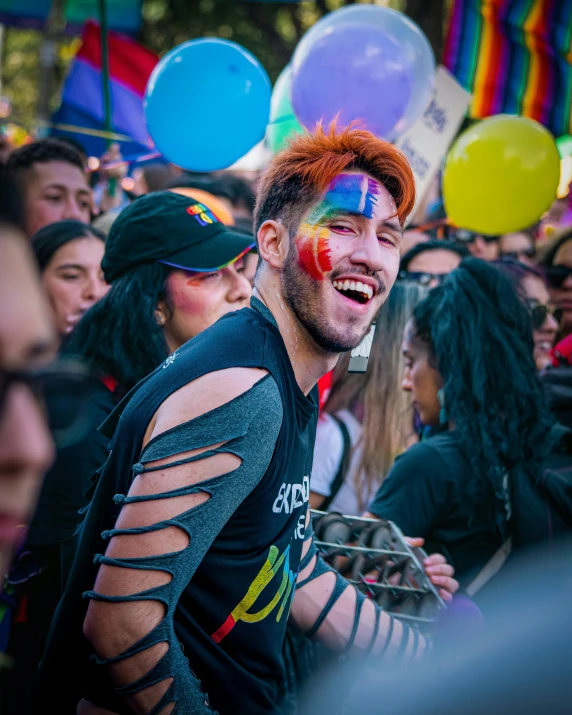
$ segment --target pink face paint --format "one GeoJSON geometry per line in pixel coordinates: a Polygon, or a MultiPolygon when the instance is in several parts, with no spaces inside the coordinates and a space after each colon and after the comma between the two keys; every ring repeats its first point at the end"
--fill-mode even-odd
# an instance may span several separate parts
{"type": "Polygon", "coordinates": [[[305,223],[299,227],[299,233],[296,239],[299,263],[303,270],[315,280],[322,280],[325,274],[331,270],[332,266],[330,258],[329,237],[329,233],[327,229],[305,223]]]}

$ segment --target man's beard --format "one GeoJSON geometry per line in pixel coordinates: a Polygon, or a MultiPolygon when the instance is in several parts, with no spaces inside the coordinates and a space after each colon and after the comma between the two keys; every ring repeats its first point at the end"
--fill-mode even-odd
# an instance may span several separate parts
{"type": "MultiPolygon", "coordinates": [[[[282,296],[288,306],[316,344],[324,351],[335,354],[349,351],[358,346],[368,332],[371,325],[366,326],[358,333],[343,333],[330,324],[324,316],[324,309],[317,300],[316,281],[308,276],[298,265],[297,252],[294,242],[292,241],[281,275],[281,284],[282,296]]],[[[356,317],[356,322],[360,319],[356,317]]]]}

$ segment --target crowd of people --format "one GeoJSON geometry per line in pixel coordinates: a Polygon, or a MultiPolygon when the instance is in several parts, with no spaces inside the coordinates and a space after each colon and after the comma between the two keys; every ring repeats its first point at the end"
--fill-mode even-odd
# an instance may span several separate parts
{"type": "Polygon", "coordinates": [[[313,540],[309,508],[391,521],[427,552],[423,568],[446,604],[464,594],[484,609],[485,593],[508,573],[510,561],[533,547],[547,557],[572,524],[572,227],[562,227],[548,240],[540,222],[517,233],[491,237],[451,225],[438,205],[414,225],[407,223],[415,202],[414,178],[400,151],[360,128],[329,128],[298,136],[257,176],[225,171],[198,175],[160,162],[134,169],[129,191],[117,146],[103,156],[100,173],[90,171],[81,148],[62,139],[41,139],[13,150],[0,170],[0,294],[3,298],[0,322],[0,560],[4,576],[0,630],[3,701],[7,713],[33,713],[47,703],[63,714],[100,715],[132,713],[279,713],[298,699],[284,688],[285,638],[312,638],[339,655],[371,653],[392,661],[431,658],[432,638],[379,606],[323,560],[313,540]],[[375,320],[366,373],[349,372],[350,352],[366,338],[375,320]]]}

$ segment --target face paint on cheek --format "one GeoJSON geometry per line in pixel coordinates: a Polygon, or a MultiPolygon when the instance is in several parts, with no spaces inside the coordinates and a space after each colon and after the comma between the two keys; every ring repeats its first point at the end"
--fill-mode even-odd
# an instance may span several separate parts
{"type": "Polygon", "coordinates": [[[296,237],[296,244],[298,251],[298,259],[300,267],[314,280],[323,280],[326,273],[330,271],[332,267],[329,243],[330,234],[326,228],[322,228],[305,223],[300,225],[298,234],[296,237]]]}
{"type": "Polygon", "coordinates": [[[323,280],[325,274],[332,269],[330,240],[332,236],[327,227],[319,225],[331,214],[358,214],[370,219],[374,217],[380,192],[380,186],[377,181],[363,174],[339,174],[330,183],[322,201],[310,213],[305,223],[300,225],[296,239],[299,263],[302,269],[315,280],[323,280]]]}

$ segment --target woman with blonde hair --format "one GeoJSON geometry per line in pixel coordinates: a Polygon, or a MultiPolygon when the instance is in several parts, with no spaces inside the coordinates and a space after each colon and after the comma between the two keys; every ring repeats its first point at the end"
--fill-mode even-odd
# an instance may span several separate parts
{"type": "Polygon", "coordinates": [[[398,281],[393,288],[386,303],[379,314],[366,373],[348,373],[349,354],[343,355],[335,370],[331,390],[318,424],[311,483],[310,503],[312,508],[335,511],[350,515],[361,515],[375,494],[392,465],[396,457],[417,441],[410,395],[402,391],[403,359],[401,349],[403,331],[415,307],[428,294],[428,289],[412,281],[398,281]]]}

